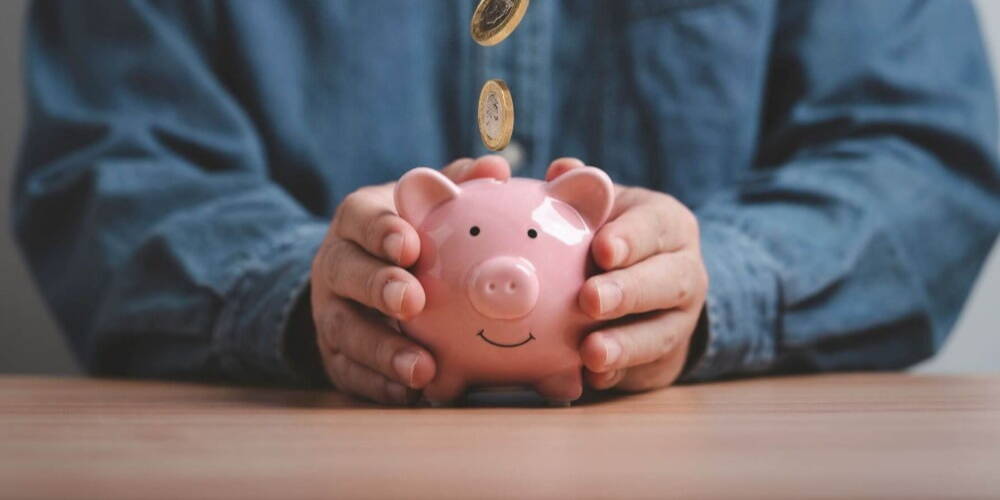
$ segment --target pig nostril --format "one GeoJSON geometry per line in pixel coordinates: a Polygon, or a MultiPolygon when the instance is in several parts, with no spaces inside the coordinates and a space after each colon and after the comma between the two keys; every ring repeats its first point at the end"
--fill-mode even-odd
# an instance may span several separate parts
{"type": "Polygon", "coordinates": [[[538,299],[539,291],[538,279],[532,263],[523,258],[503,256],[488,259],[471,269],[467,279],[468,297],[472,305],[479,313],[488,318],[499,319],[513,319],[523,317],[532,311],[538,299]]]}

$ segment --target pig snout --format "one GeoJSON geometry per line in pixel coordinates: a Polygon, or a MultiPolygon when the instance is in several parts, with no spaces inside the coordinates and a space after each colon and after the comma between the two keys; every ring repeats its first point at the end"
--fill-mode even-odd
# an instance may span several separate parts
{"type": "Polygon", "coordinates": [[[484,316],[495,319],[515,319],[526,315],[535,307],[539,293],[539,283],[533,265],[525,259],[517,257],[503,256],[488,259],[480,263],[471,271],[468,281],[468,296],[475,309],[484,316]]]}

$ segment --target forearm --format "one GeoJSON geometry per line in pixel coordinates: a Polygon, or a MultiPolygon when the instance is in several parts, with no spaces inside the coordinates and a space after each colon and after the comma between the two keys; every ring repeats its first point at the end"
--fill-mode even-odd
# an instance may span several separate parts
{"type": "Polygon", "coordinates": [[[212,53],[202,44],[213,36],[193,19],[211,19],[211,13],[191,13],[206,4],[96,3],[36,3],[30,17],[26,74],[29,97],[29,124],[18,170],[15,217],[18,238],[43,293],[79,358],[91,373],[291,383],[301,378],[285,355],[284,338],[290,309],[307,282],[311,260],[327,223],[311,214],[269,176],[272,169],[251,120],[214,74],[204,55],[212,53]]]}
{"type": "Polygon", "coordinates": [[[710,285],[707,306],[706,350],[686,375],[691,380],[765,372],[901,368],[932,355],[946,338],[985,256],[1000,230],[1000,172],[997,157],[995,102],[989,73],[968,4],[883,2],[860,5],[864,21],[842,26],[823,21],[840,8],[837,2],[791,3],[783,12],[785,29],[776,35],[770,93],[755,175],[721,192],[697,210],[710,285]],[[831,44],[827,37],[836,27],[845,30],[842,44],[831,44]]]}
{"type": "Polygon", "coordinates": [[[950,176],[928,157],[899,157],[871,153],[868,157],[841,158],[836,155],[804,159],[787,166],[773,178],[737,196],[754,203],[720,201],[700,210],[703,251],[711,280],[707,303],[708,341],[703,359],[691,370],[690,379],[761,372],[901,368],[932,355],[945,338],[1000,226],[995,215],[1000,208],[996,192],[960,177],[950,176]],[[897,184],[905,177],[906,187],[897,184]]]}

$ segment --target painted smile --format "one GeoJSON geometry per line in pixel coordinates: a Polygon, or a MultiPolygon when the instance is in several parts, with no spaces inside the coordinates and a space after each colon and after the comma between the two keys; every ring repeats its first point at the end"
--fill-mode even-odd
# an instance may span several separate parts
{"type": "Polygon", "coordinates": [[[523,341],[511,344],[498,343],[486,337],[484,333],[484,330],[480,330],[477,334],[477,336],[481,337],[484,341],[490,344],[498,347],[507,348],[513,348],[521,346],[535,339],[532,333],[530,331],[527,338],[523,341]]]}

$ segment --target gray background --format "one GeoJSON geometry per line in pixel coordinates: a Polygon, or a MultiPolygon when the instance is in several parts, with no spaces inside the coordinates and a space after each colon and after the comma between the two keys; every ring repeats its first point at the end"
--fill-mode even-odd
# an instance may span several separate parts
{"type": "MultiPolygon", "coordinates": [[[[0,372],[41,373],[76,373],[78,369],[57,330],[55,323],[47,312],[14,246],[10,232],[9,194],[17,146],[23,119],[20,56],[23,29],[22,20],[26,2],[22,0],[0,0],[0,101],[5,117],[0,123],[0,161],[2,165],[0,176],[0,372]]],[[[1000,244],[997,244],[947,345],[937,357],[919,366],[916,370],[932,372],[1000,372],[1000,244]]],[[[1000,68],[1000,0],[979,0],[977,4],[991,53],[994,68],[1000,68]]]]}

